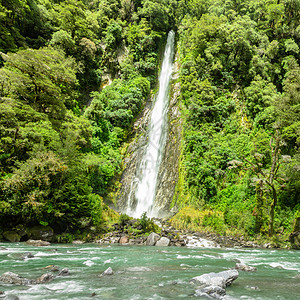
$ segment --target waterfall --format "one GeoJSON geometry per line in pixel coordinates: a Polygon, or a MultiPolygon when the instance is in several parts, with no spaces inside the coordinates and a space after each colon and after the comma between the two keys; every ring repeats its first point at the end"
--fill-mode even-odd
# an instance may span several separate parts
{"type": "Polygon", "coordinates": [[[149,129],[148,145],[136,173],[136,177],[131,184],[131,190],[128,197],[128,207],[126,213],[131,216],[140,217],[145,211],[148,217],[158,217],[158,213],[155,208],[155,197],[157,184],[158,174],[162,157],[166,142],[168,121],[167,117],[168,113],[169,93],[169,85],[172,73],[174,50],[174,43],[175,33],[171,30],[168,35],[168,36],[159,78],[159,89],[156,98],[154,107],[151,114],[151,119],[149,129]]]}

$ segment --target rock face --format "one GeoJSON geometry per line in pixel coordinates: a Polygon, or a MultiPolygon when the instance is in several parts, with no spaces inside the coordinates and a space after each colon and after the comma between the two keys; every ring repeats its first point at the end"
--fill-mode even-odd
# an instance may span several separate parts
{"type": "MultiPolygon", "coordinates": [[[[154,205],[155,214],[160,217],[168,217],[174,214],[177,210],[171,211],[170,206],[173,200],[178,179],[178,174],[179,160],[181,148],[181,140],[182,122],[180,117],[180,113],[178,105],[178,100],[180,92],[180,84],[172,82],[170,94],[171,94],[169,107],[168,120],[168,128],[166,144],[162,158],[161,167],[158,173],[158,177],[156,193],[154,205]]],[[[121,187],[117,196],[117,207],[119,211],[127,213],[127,207],[135,208],[137,203],[135,196],[133,191],[137,185],[137,176],[139,172],[139,165],[147,146],[148,139],[147,135],[150,118],[150,113],[155,99],[152,97],[146,104],[144,109],[133,126],[135,134],[132,138],[132,141],[129,145],[126,152],[124,162],[124,170],[120,179],[121,187]]]]}
{"type": "Polygon", "coordinates": [[[170,241],[169,239],[165,237],[161,237],[156,243],[155,246],[159,246],[164,247],[169,246],[170,242],[170,241]]]}
{"type": "Polygon", "coordinates": [[[146,241],[146,245],[149,246],[154,246],[159,239],[160,239],[160,235],[156,234],[157,233],[152,232],[148,237],[146,241]]]}
{"type": "MultiPolygon", "coordinates": [[[[168,118],[168,134],[160,169],[158,173],[158,181],[155,199],[154,206],[159,217],[169,217],[173,215],[177,212],[176,206],[170,210],[170,207],[172,202],[176,203],[178,196],[176,193],[176,187],[178,180],[178,173],[181,150],[182,119],[178,104],[180,93],[180,82],[172,83],[170,94],[171,92],[170,100],[168,118]]],[[[175,60],[175,69],[177,69],[177,64],[175,60]]]]}
{"type": "Polygon", "coordinates": [[[17,232],[13,231],[5,231],[3,234],[3,236],[7,241],[12,242],[19,242],[21,238],[21,237],[17,232]]]}

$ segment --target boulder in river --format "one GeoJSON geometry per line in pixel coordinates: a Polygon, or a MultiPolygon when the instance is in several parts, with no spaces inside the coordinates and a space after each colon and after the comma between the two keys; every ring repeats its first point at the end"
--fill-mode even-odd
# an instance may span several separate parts
{"type": "Polygon", "coordinates": [[[28,285],[33,283],[33,281],[22,277],[17,274],[16,274],[12,272],[6,272],[0,276],[0,282],[8,283],[9,284],[24,285],[28,285]]]}
{"type": "Polygon", "coordinates": [[[4,233],[3,231],[3,236],[7,241],[12,242],[19,242],[21,238],[21,237],[17,232],[13,231],[5,231],[4,233]]]}
{"type": "Polygon", "coordinates": [[[29,245],[36,246],[48,246],[51,244],[47,241],[39,240],[29,240],[25,242],[29,245]]]}
{"type": "Polygon", "coordinates": [[[64,268],[59,272],[58,276],[66,276],[70,274],[70,273],[68,268],[64,268]]]}
{"type": "Polygon", "coordinates": [[[24,259],[32,258],[35,256],[30,252],[26,252],[21,255],[21,259],[25,260],[24,259]]]}
{"type": "Polygon", "coordinates": [[[51,272],[58,272],[59,271],[59,267],[55,265],[49,265],[45,267],[42,269],[46,269],[51,272]]]}
{"type": "Polygon", "coordinates": [[[162,237],[156,242],[155,246],[160,246],[162,247],[169,246],[170,242],[170,241],[171,240],[166,237],[162,237]]]}
{"type": "Polygon", "coordinates": [[[104,276],[113,275],[114,273],[111,267],[107,268],[100,276],[104,276]]]}
{"type": "Polygon", "coordinates": [[[228,270],[217,273],[211,272],[212,273],[205,274],[192,278],[191,282],[199,285],[210,286],[218,286],[222,288],[225,288],[230,285],[233,281],[237,279],[239,274],[237,270],[228,270]]]}
{"type": "Polygon", "coordinates": [[[237,270],[245,271],[250,272],[256,271],[258,269],[255,267],[249,266],[245,264],[241,263],[236,263],[235,268],[237,270]]]}
{"type": "Polygon", "coordinates": [[[215,286],[211,285],[213,286],[208,286],[201,289],[197,289],[195,292],[195,296],[214,298],[218,298],[217,299],[221,298],[226,295],[226,290],[223,288],[219,286],[215,286]]]}
{"type": "Polygon", "coordinates": [[[36,279],[36,283],[39,284],[41,284],[46,283],[51,281],[55,278],[53,274],[51,273],[46,273],[44,274],[38,278],[36,279]]]}
{"type": "Polygon", "coordinates": [[[149,246],[154,246],[159,239],[160,239],[160,235],[156,234],[157,233],[152,232],[148,237],[146,241],[146,245],[149,246]]]}

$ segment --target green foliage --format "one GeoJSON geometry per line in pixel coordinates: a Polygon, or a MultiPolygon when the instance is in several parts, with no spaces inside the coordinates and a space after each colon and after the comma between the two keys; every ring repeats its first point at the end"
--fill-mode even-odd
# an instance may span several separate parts
{"type": "Polygon", "coordinates": [[[138,221],[138,223],[142,228],[142,233],[149,233],[154,232],[159,233],[161,230],[158,225],[155,224],[153,220],[153,219],[147,217],[147,216],[146,212],[144,212],[141,217],[138,221]]]}
{"type": "Polygon", "coordinates": [[[186,206],[179,211],[175,216],[170,219],[170,224],[176,228],[181,229],[186,229],[192,231],[214,231],[220,234],[225,234],[227,229],[227,228],[224,222],[224,218],[223,214],[219,211],[215,210],[216,211],[208,210],[200,210],[192,206],[186,206]]]}
{"type": "MultiPolygon", "coordinates": [[[[296,169],[299,164],[299,51],[298,34],[294,29],[300,25],[290,7],[298,7],[295,1],[250,1],[189,1],[180,4],[180,9],[186,13],[179,23],[179,39],[178,44],[181,66],[180,70],[181,98],[184,108],[184,142],[181,173],[185,174],[185,196],[185,205],[192,205],[198,209],[208,207],[224,212],[224,223],[234,230],[253,236],[257,234],[267,234],[274,224],[277,234],[292,230],[289,225],[292,218],[288,212],[285,216],[281,211],[295,211],[298,201],[295,196],[299,192],[298,177],[296,169]]],[[[190,224],[194,213],[190,212],[180,221],[190,224]]],[[[206,225],[214,224],[213,217],[206,225]]]]}
{"type": "Polygon", "coordinates": [[[121,214],[119,218],[118,224],[122,226],[125,226],[130,219],[131,219],[128,215],[124,214],[121,214]]]}

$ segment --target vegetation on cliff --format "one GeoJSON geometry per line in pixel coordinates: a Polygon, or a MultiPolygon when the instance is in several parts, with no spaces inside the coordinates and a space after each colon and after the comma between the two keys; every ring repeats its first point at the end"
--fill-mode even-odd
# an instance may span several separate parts
{"type": "MultiPolygon", "coordinates": [[[[176,205],[183,207],[188,205],[197,208],[213,210],[210,221],[206,222],[209,228],[223,234],[227,231],[247,233],[249,236],[283,234],[285,239],[292,230],[294,215],[300,207],[299,197],[300,193],[299,126],[300,55],[299,50],[300,34],[299,1],[290,0],[278,1],[208,1],[196,0],[183,7],[185,13],[179,25],[179,38],[181,95],[185,120],[182,162],[185,181],[181,186],[181,194],[176,205]]],[[[181,226],[186,227],[200,225],[199,216],[183,211],[181,217],[174,217],[174,224],[181,219],[181,226]]]]}
{"type": "Polygon", "coordinates": [[[110,192],[112,179],[121,171],[121,156],[119,148],[130,133],[132,122],[141,110],[156,79],[160,45],[163,45],[165,33],[169,27],[169,13],[172,9],[163,1],[158,7],[151,1],[140,2],[111,0],[83,1],[68,0],[64,1],[42,0],[7,0],[0,3],[0,47],[1,55],[0,66],[0,127],[0,227],[5,228],[16,227],[20,223],[30,225],[40,224],[52,226],[57,232],[72,231],[88,226],[95,225],[102,227],[110,214],[102,198],[110,192]]]}

